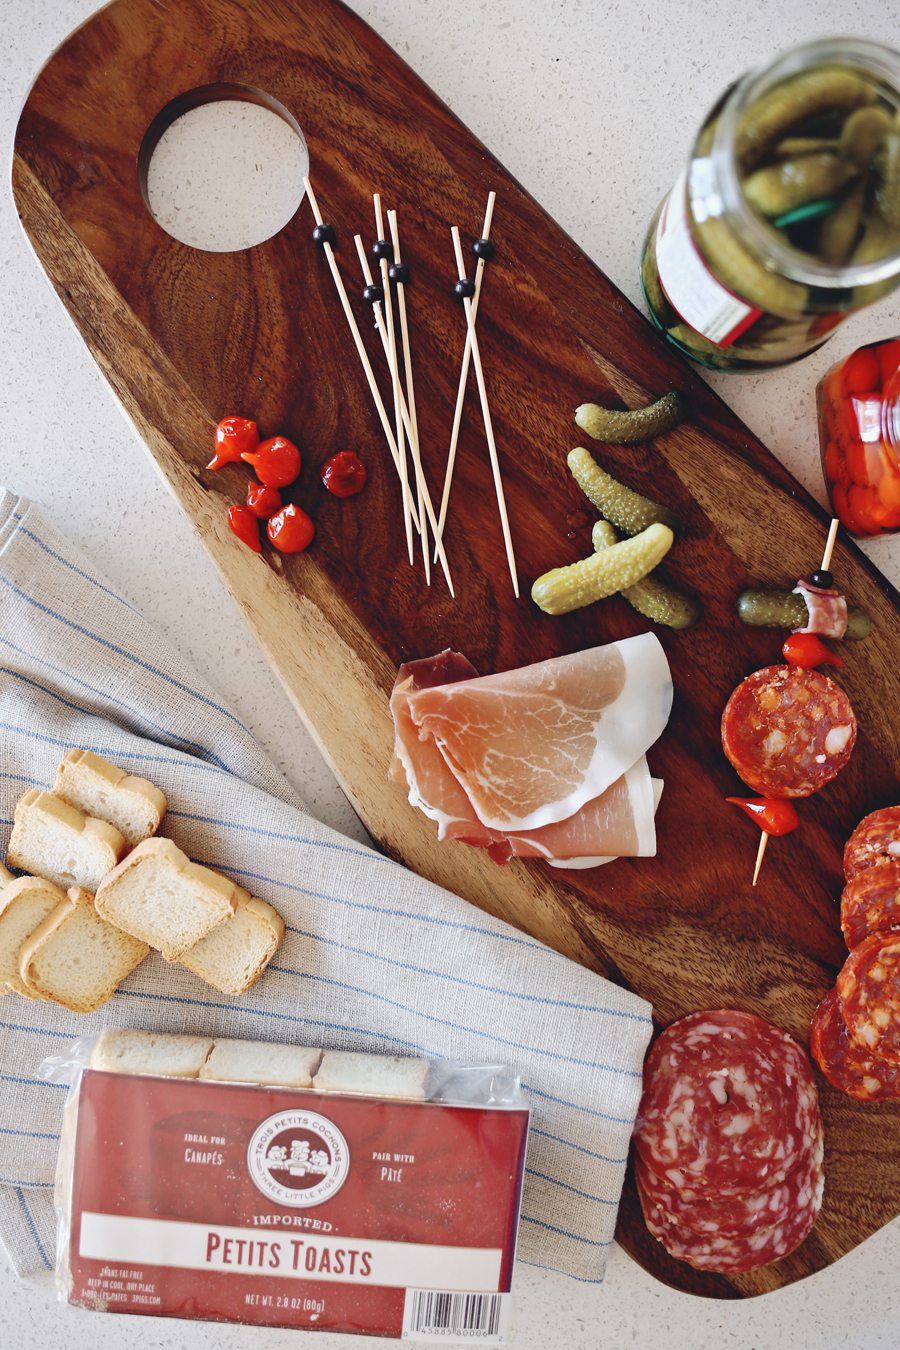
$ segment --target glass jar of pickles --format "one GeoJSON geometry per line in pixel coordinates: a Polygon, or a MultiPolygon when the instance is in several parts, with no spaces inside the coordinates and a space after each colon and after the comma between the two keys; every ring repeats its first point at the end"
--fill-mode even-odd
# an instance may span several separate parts
{"type": "Polygon", "coordinates": [[[867,41],[824,40],[789,51],[765,69],[749,73],[724,94],[699,131],[688,166],[654,216],[645,241],[641,271],[644,294],[654,321],[676,347],[706,366],[730,370],[765,368],[796,360],[821,345],[847,315],[881,297],[900,283],[900,54],[867,41]]]}
{"type": "Polygon", "coordinates": [[[862,347],[829,370],[817,388],[820,441],[824,473],[834,511],[848,530],[859,536],[872,536],[900,529],[900,337],[862,347]]]}

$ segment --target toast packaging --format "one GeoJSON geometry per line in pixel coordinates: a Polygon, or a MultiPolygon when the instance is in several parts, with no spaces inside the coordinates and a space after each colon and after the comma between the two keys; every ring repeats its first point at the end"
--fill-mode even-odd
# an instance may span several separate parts
{"type": "Polygon", "coordinates": [[[504,1069],[430,1063],[424,1101],[355,1092],[280,1087],[89,1068],[90,1046],[79,1043],[61,1143],[56,1196],[59,1225],[56,1279],[62,1300],[96,1311],[165,1316],[483,1345],[502,1344],[506,1336],[528,1127],[528,1109],[515,1077],[504,1069]]]}

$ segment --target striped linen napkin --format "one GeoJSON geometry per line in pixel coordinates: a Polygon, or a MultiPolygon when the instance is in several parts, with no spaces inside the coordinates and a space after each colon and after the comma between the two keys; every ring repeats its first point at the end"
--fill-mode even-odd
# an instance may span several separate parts
{"type": "Polygon", "coordinates": [[[64,1089],[37,1076],[41,1061],[76,1039],[114,1025],[510,1065],[518,1071],[533,1109],[519,1249],[519,1259],[593,1281],[601,1281],[612,1239],[630,1137],[640,1094],[642,1060],[652,1030],[649,1005],[384,857],[316,823],[243,726],[158,632],[49,526],[35,506],[5,491],[0,500],[0,841],[4,857],[15,802],[30,786],[51,787],[57,763],[70,746],[90,749],[159,784],[171,804],[164,829],[193,859],[221,870],[278,908],[288,923],[286,940],[262,981],[241,999],[229,1000],[153,952],[99,1013],[80,1017],[54,1005],[8,995],[0,1004],[0,1235],[19,1274],[53,1264],[55,1236],[52,1191],[64,1089]]]}

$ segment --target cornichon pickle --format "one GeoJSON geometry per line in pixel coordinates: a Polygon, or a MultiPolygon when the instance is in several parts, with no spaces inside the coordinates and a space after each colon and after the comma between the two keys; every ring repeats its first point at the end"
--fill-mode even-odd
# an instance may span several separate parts
{"type": "Polygon", "coordinates": [[[891,118],[882,107],[867,107],[858,109],[849,115],[842,129],[838,144],[838,154],[861,169],[868,168],[876,151],[891,126],[891,118]]]}
{"type": "Polygon", "coordinates": [[[886,137],[877,157],[876,164],[880,180],[876,193],[877,201],[881,214],[889,226],[900,227],[900,129],[886,137]]]}
{"type": "Polygon", "coordinates": [[[637,410],[625,411],[608,409],[593,403],[582,404],[575,410],[575,423],[592,438],[614,444],[631,444],[669,432],[684,416],[684,405],[676,392],[669,392],[650,406],[637,410]]]}
{"type": "Polygon", "coordinates": [[[726,223],[718,218],[711,218],[695,224],[695,232],[714,272],[726,286],[761,309],[783,316],[800,316],[805,312],[808,300],[807,288],[780,275],[769,271],[743,248],[726,223]]]}
{"type": "Polygon", "coordinates": [[[772,143],[779,140],[800,122],[836,108],[852,109],[873,103],[876,95],[870,85],[856,73],[837,67],[821,67],[815,70],[796,76],[778,85],[749,108],[742,116],[736,136],[735,149],[738,158],[747,168],[758,162],[764,155],[772,143]]]}
{"type": "Polygon", "coordinates": [[[817,153],[761,168],[747,177],[743,184],[744,193],[747,199],[761,214],[771,218],[783,215],[806,203],[829,197],[840,191],[857,172],[856,166],[834,154],[817,153]]]}
{"type": "Polygon", "coordinates": [[[675,324],[667,329],[667,334],[674,342],[688,351],[698,360],[709,366],[719,368],[727,368],[729,363],[726,351],[685,324],[675,324]]]}
{"type": "Polygon", "coordinates": [[[831,213],[822,221],[818,236],[818,250],[823,260],[836,264],[846,262],[856,242],[862,220],[868,180],[863,177],[855,182],[848,193],[831,213]]]}
{"type": "MultiPolygon", "coordinates": [[[[686,629],[698,621],[702,612],[698,603],[665,584],[655,573],[652,573],[621,591],[622,596],[638,613],[656,623],[676,629],[686,629]]],[[[599,520],[593,525],[592,540],[596,553],[612,547],[618,542],[618,536],[610,523],[605,520],[599,520]]]]}
{"type": "Polygon", "coordinates": [[[787,137],[777,145],[773,152],[773,157],[779,160],[792,159],[805,155],[820,152],[835,152],[838,148],[839,142],[836,138],[814,137],[798,137],[787,137]]]}
{"type": "Polygon", "coordinates": [[[588,450],[580,447],[571,451],[567,458],[569,468],[578,485],[599,512],[616,527],[629,536],[637,535],[655,523],[665,524],[671,531],[677,529],[677,519],[668,508],[627,488],[599,466],[588,450]]]}
{"type": "MultiPolygon", "coordinates": [[[[808,620],[808,608],[801,594],[787,591],[756,589],[747,589],[738,596],[736,607],[739,619],[748,626],[780,628],[793,630],[805,627],[808,620]]],[[[845,638],[853,640],[865,639],[871,631],[872,623],[869,615],[858,608],[849,608],[848,623],[845,638]]]]}
{"type": "Polygon", "coordinates": [[[634,585],[657,565],[671,548],[674,538],[673,531],[664,524],[654,523],[638,534],[568,566],[553,569],[537,579],[532,588],[532,600],[546,613],[556,615],[567,613],[634,585]]]}

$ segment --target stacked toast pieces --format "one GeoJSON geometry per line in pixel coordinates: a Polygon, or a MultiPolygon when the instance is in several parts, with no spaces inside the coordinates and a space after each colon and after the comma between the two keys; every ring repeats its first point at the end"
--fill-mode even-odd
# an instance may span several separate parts
{"type": "Polygon", "coordinates": [[[212,869],[194,863],[169,839],[155,837],[168,806],[164,794],[147,779],[131,776],[93,752],[73,749],[60,762],[52,792],[30,789],[17,803],[8,850],[9,865],[27,874],[17,879],[0,867],[0,992],[53,1001],[75,1012],[90,1012],[103,1005],[152,948],[223,993],[239,996],[259,979],[284,937],[284,922],[275,909],[212,869]]]}

